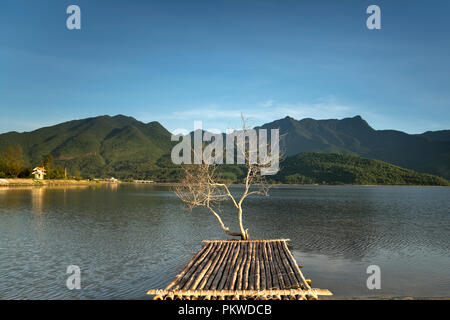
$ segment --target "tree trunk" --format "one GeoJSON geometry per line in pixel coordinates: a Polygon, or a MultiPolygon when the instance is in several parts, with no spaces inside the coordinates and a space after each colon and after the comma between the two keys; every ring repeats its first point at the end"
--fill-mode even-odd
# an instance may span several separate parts
{"type": "Polygon", "coordinates": [[[224,229],[226,234],[232,236],[240,236],[242,239],[242,234],[237,232],[232,232],[228,230],[230,229],[224,229]]]}
{"type": "Polygon", "coordinates": [[[248,230],[244,230],[243,226],[242,217],[242,209],[241,205],[239,205],[238,210],[238,215],[239,227],[241,234],[241,239],[244,240],[249,240],[249,237],[248,230]]]}
{"type": "Polygon", "coordinates": [[[214,211],[211,207],[208,206],[207,208],[212,212],[217,219],[222,229],[223,230],[224,230],[227,235],[234,236],[240,236],[242,239],[242,232],[238,233],[239,232],[231,232],[224,224],[218,213],[214,211]]]}

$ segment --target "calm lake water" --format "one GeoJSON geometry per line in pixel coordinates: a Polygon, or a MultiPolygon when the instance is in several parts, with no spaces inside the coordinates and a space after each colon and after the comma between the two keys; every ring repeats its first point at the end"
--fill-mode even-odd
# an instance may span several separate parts
{"type": "MultiPolygon", "coordinates": [[[[124,184],[97,187],[63,188],[0,188],[0,299],[145,299],[147,289],[165,287],[184,267],[201,246],[201,239],[226,239],[213,216],[203,209],[186,212],[168,187],[124,184]],[[78,265],[81,269],[81,290],[67,290],[67,265],[78,265]]],[[[249,198],[245,206],[244,221],[253,239],[290,238],[293,252],[306,277],[312,279],[313,287],[330,289],[337,298],[356,297],[450,297],[450,187],[396,187],[308,186],[273,188],[269,198],[249,198]],[[368,265],[378,265],[381,269],[381,290],[368,290],[366,284],[368,265]]],[[[235,230],[235,213],[225,206],[224,221],[235,230]]]]}

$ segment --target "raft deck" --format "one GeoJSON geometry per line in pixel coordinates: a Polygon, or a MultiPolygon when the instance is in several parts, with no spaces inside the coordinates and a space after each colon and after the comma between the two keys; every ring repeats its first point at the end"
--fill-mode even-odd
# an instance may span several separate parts
{"type": "Polygon", "coordinates": [[[292,300],[317,300],[319,295],[333,295],[329,290],[311,288],[310,281],[305,279],[287,244],[288,239],[274,239],[272,240],[202,240],[206,245],[197,253],[181,273],[163,290],[149,290],[146,294],[155,295],[154,299],[207,300],[251,300],[285,299],[292,300]]]}

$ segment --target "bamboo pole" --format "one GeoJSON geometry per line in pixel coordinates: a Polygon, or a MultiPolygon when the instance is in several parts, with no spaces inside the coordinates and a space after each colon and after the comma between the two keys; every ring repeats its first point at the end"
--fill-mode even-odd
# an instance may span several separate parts
{"type": "Polygon", "coordinates": [[[227,253],[230,249],[230,246],[228,245],[224,245],[223,251],[221,251],[220,257],[210,277],[209,277],[205,286],[206,288],[215,289],[213,290],[218,289],[213,285],[214,283],[220,281],[215,279],[220,276],[219,271],[223,261],[227,253]]]}
{"type": "Polygon", "coordinates": [[[191,267],[204,252],[205,252],[206,248],[210,246],[210,244],[207,244],[200,250],[198,252],[189,263],[182,271],[182,272],[178,274],[175,278],[166,288],[168,291],[173,285],[174,287],[175,283],[183,277],[191,267]]]}
{"type": "Polygon", "coordinates": [[[241,263],[239,271],[238,276],[236,287],[236,289],[240,289],[239,290],[243,289],[243,284],[244,270],[248,259],[249,243],[250,242],[245,242],[244,244],[243,242],[244,250],[243,256],[243,260],[241,263]]]}
{"type": "Polygon", "coordinates": [[[224,254],[223,258],[220,264],[220,266],[216,273],[214,280],[211,285],[211,288],[215,289],[219,289],[219,284],[223,275],[224,270],[226,267],[226,260],[227,262],[229,256],[232,254],[233,250],[233,248],[236,242],[234,242],[234,243],[227,246],[228,247],[228,251],[224,254]]]}
{"type": "Polygon", "coordinates": [[[237,241],[233,244],[231,244],[232,248],[226,258],[223,262],[223,269],[221,273],[221,278],[217,286],[217,289],[223,290],[227,290],[230,289],[226,287],[226,283],[227,283],[229,279],[228,277],[231,271],[231,268],[232,262],[239,252],[239,250],[238,252],[240,245],[237,241]]]}
{"type": "Polygon", "coordinates": [[[315,288],[310,290],[297,289],[263,290],[197,290],[164,290],[157,289],[149,290],[146,294],[153,295],[168,295],[171,291],[174,295],[187,296],[205,296],[209,294],[212,296],[231,296],[235,295],[244,296],[257,296],[262,295],[266,296],[277,295],[289,295],[293,294],[297,295],[314,293],[318,295],[329,296],[333,294],[327,289],[321,289],[315,288]]]}
{"type": "Polygon", "coordinates": [[[205,275],[208,271],[212,263],[212,259],[208,259],[206,265],[204,265],[204,267],[200,269],[200,272],[199,272],[194,275],[193,276],[193,280],[195,277],[195,281],[192,284],[189,289],[195,290],[200,283],[203,279],[205,275]]]}
{"type": "Polygon", "coordinates": [[[198,266],[208,254],[211,249],[215,245],[211,244],[207,247],[203,253],[191,266],[185,273],[176,283],[174,287],[174,289],[178,289],[183,288],[186,283],[190,280],[197,269],[198,266]]]}
{"type": "Polygon", "coordinates": [[[208,261],[207,263],[198,275],[196,279],[192,285],[190,289],[191,289],[195,290],[200,283],[200,282],[204,283],[205,278],[203,277],[207,274],[206,273],[211,271],[211,265],[213,264],[214,260],[214,259],[220,251],[221,246],[222,248],[222,242],[217,245],[216,244],[212,254],[209,258],[208,256],[208,261]]]}
{"type": "Polygon", "coordinates": [[[164,300],[174,300],[174,296],[173,292],[169,292],[164,298],[164,300]]]}
{"type": "Polygon", "coordinates": [[[292,287],[290,280],[287,275],[286,271],[284,267],[280,256],[278,250],[277,245],[278,247],[278,242],[271,242],[270,245],[273,253],[274,259],[275,264],[276,262],[277,273],[280,280],[280,289],[287,289],[292,287]]]}
{"type": "Polygon", "coordinates": [[[287,276],[289,279],[291,284],[290,288],[296,288],[300,286],[300,284],[297,279],[296,280],[295,274],[291,267],[289,262],[283,249],[283,245],[282,242],[277,242],[277,251],[287,276]]]}
{"type": "Polygon", "coordinates": [[[303,289],[308,289],[306,281],[300,269],[301,267],[302,266],[298,265],[295,259],[289,249],[286,243],[285,244],[284,242],[282,247],[288,260],[291,267],[294,271],[294,274],[298,281],[298,282],[303,289]]]}
{"type": "Polygon", "coordinates": [[[269,259],[267,251],[266,245],[264,242],[262,245],[263,247],[264,261],[266,273],[266,289],[269,289],[273,287],[272,280],[272,276],[270,266],[269,259]]]}
{"type": "Polygon", "coordinates": [[[255,252],[257,248],[258,243],[252,243],[253,245],[251,253],[251,257],[249,269],[248,280],[249,284],[248,289],[252,290],[255,289],[255,252]]]}
{"type": "Polygon", "coordinates": [[[226,284],[229,283],[229,278],[233,271],[232,267],[233,267],[239,254],[240,248],[240,244],[238,243],[235,245],[233,245],[233,250],[227,261],[227,265],[224,271],[224,273],[221,280],[219,284],[219,289],[231,289],[226,287],[226,284]]]}
{"type": "Polygon", "coordinates": [[[213,244],[208,250],[205,255],[201,256],[201,260],[197,261],[194,265],[196,267],[182,285],[180,283],[180,288],[185,289],[191,289],[191,286],[197,278],[201,273],[203,269],[208,262],[209,254],[212,250],[214,250],[217,245],[213,244]]]}
{"type": "Polygon", "coordinates": [[[264,256],[263,250],[263,245],[261,242],[259,252],[259,261],[260,277],[258,290],[262,290],[266,289],[266,276],[264,256]]]}
{"type": "Polygon", "coordinates": [[[254,257],[254,269],[253,273],[254,275],[254,289],[259,290],[260,288],[260,275],[259,256],[259,252],[261,243],[256,243],[254,257]]]}
{"type": "Polygon", "coordinates": [[[267,243],[267,242],[286,241],[292,241],[289,239],[269,239],[265,240],[202,240],[202,242],[206,243],[225,242],[229,243],[238,242],[242,243],[247,242],[254,242],[252,243],[258,242],[262,242],[267,243]]]}
{"type": "Polygon", "coordinates": [[[270,269],[270,273],[272,282],[272,286],[269,288],[274,288],[279,289],[280,287],[279,283],[278,276],[276,273],[276,269],[275,268],[271,251],[269,244],[270,243],[265,243],[270,269]]]}
{"type": "Polygon", "coordinates": [[[279,289],[283,289],[286,288],[283,278],[282,274],[281,273],[281,269],[277,260],[275,250],[273,250],[272,242],[267,243],[267,244],[269,248],[270,255],[271,255],[274,267],[273,272],[277,274],[276,275],[278,278],[278,282],[279,286],[278,287],[279,289]]]}
{"type": "Polygon", "coordinates": [[[310,290],[311,288],[304,277],[293,256],[289,249],[288,250],[286,242],[283,242],[283,247],[287,255],[291,261],[291,265],[296,269],[294,269],[297,273],[297,275],[299,279],[303,285],[306,290],[310,290]]]}
{"type": "Polygon", "coordinates": [[[249,285],[249,270],[251,262],[251,253],[253,249],[254,242],[249,242],[249,252],[247,261],[244,272],[243,277],[243,290],[248,289],[249,285]]]}
{"type": "Polygon", "coordinates": [[[235,289],[235,284],[237,277],[239,269],[240,270],[242,259],[244,252],[244,244],[240,242],[238,249],[239,250],[237,254],[234,258],[232,262],[232,263],[226,284],[225,283],[225,288],[231,289],[229,290],[235,289]]]}
{"type": "Polygon", "coordinates": [[[205,275],[203,279],[198,288],[200,290],[204,289],[209,279],[209,278],[215,269],[217,265],[218,261],[219,262],[224,250],[225,246],[222,242],[221,244],[220,242],[218,250],[215,251],[216,255],[215,256],[214,261],[208,271],[205,275]]]}
{"type": "Polygon", "coordinates": [[[261,279],[260,270],[260,262],[258,258],[257,258],[255,266],[255,288],[256,290],[260,290],[260,283],[261,279]]]}
{"type": "Polygon", "coordinates": [[[239,245],[239,254],[237,258],[237,261],[235,261],[235,265],[233,267],[233,271],[231,275],[229,277],[229,282],[227,282],[227,287],[230,289],[234,289],[238,274],[240,269],[241,269],[242,261],[244,253],[245,248],[245,244],[241,243],[239,245]]]}

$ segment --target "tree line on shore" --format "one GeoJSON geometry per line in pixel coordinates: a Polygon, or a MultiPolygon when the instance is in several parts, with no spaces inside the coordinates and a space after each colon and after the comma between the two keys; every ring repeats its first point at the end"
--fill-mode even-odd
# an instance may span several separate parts
{"type": "MultiPolygon", "coordinates": [[[[0,156],[0,178],[32,178],[33,167],[24,161],[23,148],[19,145],[8,147],[0,156]]],[[[63,166],[54,164],[53,157],[51,154],[43,156],[38,166],[45,168],[46,172],[45,179],[74,179],[78,180],[82,179],[81,172],[75,169],[73,173],[67,171],[63,166]]]]}
{"type": "MultiPolygon", "coordinates": [[[[379,160],[362,158],[354,155],[330,153],[304,152],[297,155],[288,157],[281,162],[281,170],[277,175],[267,177],[268,183],[279,184],[327,184],[390,185],[441,185],[446,186],[450,185],[449,181],[441,177],[433,175],[420,173],[384,162],[379,160]]],[[[137,165],[131,162],[127,164],[123,163],[117,170],[113,170],[98,166],[86,167],[86,172],[82,172],[77,168],[68,168],[63,166],[64,162],[54,161],[53,156],[49,154],[42,157],[38,166],[44,167],[46,171],[45,179],[82,179],[107,178],[114,176],[124,181],[143,180],[151,180],[157,182],[179,182],[183,177],[181,167],[171,163],[169,155],[162,156],[156,163],[137,165]]],[[[25,162],[22,147],[18,145],[8,147],[0,156],[0,178],[32,178],[33,167],[25,162]]],[[[219,165],[218,170],[219,178],[225,183],[242,183],[245,178],[245,173],[242,165],[219,165]]]]}

